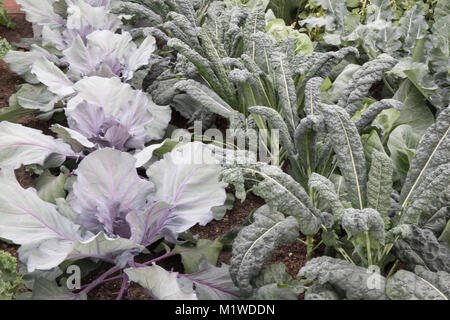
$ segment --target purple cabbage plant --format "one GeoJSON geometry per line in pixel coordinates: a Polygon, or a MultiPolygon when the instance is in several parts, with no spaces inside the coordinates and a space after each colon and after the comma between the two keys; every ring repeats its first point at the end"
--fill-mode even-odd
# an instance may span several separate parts
{"type": "Polygon", "coordinates": [[[51,92],[61,97],[67,96],[73,93],[73,84],[78,81],[87,76],[118,77],[124,81],[128,81],[132,79],[135,71],[143,66],[148,65],[151,55],[156,49],[156,41],[154,37],[150,36],[146,37],[139,47],[134,43],[130,34],[124,31],[120,35],[108,30],[99,30],[93,32],[87,36],[85,42],[79,35],[75,38],[70,47],[63,51],[63,56],[61,59],[62,67],[67,66],[67,74],[57,68],[56,64],[44,57],[41,58],[33,64],[31,71],[41,83],[45,84],[51,92]]]}
{"type": "Polygon", "coordinates": [[[88,77],[79,81],[74,87],[76,96],[70,100],[65,111],[69,126],[69,129],[58,125],[54,129],[58,132],[65,132],[84,147],[91,148],[95,145],[102,147],[110,147],[125,151],[129,149],[143,149],[148,142],[162,139],[171,117],[171,110],[169,106],[159,106],[154,103],[149,95],[139,90],[133,90],[130,85],[123,83],[117,78],[88,77]],[[76,137],[80,134],[87,139],[88,143],[82,139],[76,137]]]}
{"type": "MultiPolygon", "coordinates": [[[[84,157],[88,153],[99,149],[108,147],[123,151],[134,149],[138,151],[145,149],[146,144],[163,138],[171,116],[171,110],[169,106],[161,106],[154,103],[149,95],[139,90],[132,89],[130,85],[122,82],[117,78],[86,77],[73,86],[75,93],[65,109],[68,127],[56,124],[49,128],[57,135],[57,139],[45,134],[38,130],[5,121],[0,122],[0,168],[12,167],[16,169],[23,165],[37,165],[45,169],[59,167],[69,158],[79,159],[84,157]]],[[[154,149],[162,145],[154,144],[148,148],[154,149]]]]}
{"type": "Polygon", "coordinates": [[[44,0],[39,2],[28,0],[18,0],[26,14],[28,21],[32,22],[35,32],[35,38],[26,52],[10,50],[4,59],[9,65],[11,69],[20,75],[28,82],[15,94],[18,105],[24,108],[40,111],[42,120],[63,109],[54,107],[59,104],[63,106],[71,99],[76,92],[74,87],[77,82],[87,77],[97,76],[106,78],[117,77],[124,82],[132,83],[134,87],[140,88],[143,76],[147,71],[141,70],[140,74],[135,74],[142,67],[150,65],[152,57],[156,49],[156,39],[152,36],[144,37],[138,46],[134,41],[130,33],[122,29],[121,17],[110,12],[111,1],[77,0],[66,0],[62,1],[44,0]]]}
{"type": "Polygon", "coordinates": [[[164,155],[162,159],[149,166],[145,177],[138,174],[136,160],[131,154],[108,148],[95,151],[84,158],[72,174],[72,183],[66,184],[67,198],[60,198],[53,204],[42,200],[33,188],[23,189],[17,181],[11,168],[1,168],[0,173],[0,237],[20,245],[19,259],[27,268],[25,276],[33,278],[33,298],[83,299],[93,288],[107,281],[121,279],[123,283],[116,299],[122,299],[127,292],[130,280],[139,283],[157,299],[223,299],[238,298],[238,290],[233,286],[226,264],[219,268],[208,264],[204,259],[200,262],[198,272],[186,275],[168,271],[154,263],[175,254],[166,244],[167,252],[144,263],[137,263],[134,258],[149,246],[162,238],[168,243],[179,243],[178,236],[196,224],[204,225],[213,219],[212,208],[225,204],[225,183],[219,181],[220,167],[210,150],[199,142],[189,142],[178,146],[164,155]],[[60,266],[87,258],[108,263],[112,266],[96,279],[80,288],[73,290],[63,287],[58,287],[55,281],[60,266]],[[116,275],[121,270],[125,271],[116,275]]]}
{"type": "Polygon", "coordinates": [[[19,51],[10,51],[4,60],[10,65],[11,69],[23,77],[27,82],[36,84],[40,81],[31,73],[31,69],[36,60],[43,58],[59,65],[64,64],[60,59],[62,55],[62,51],[70,48],[75,39],[79,38],[86,42],[88,35],[97,30],[108,30],[115,33],[122,25],[120,17],[109,12],[111,4],[109,0],[66,0],[57,2],[56,0],[43,0],[39,1],[29,0],[17,0],[17,2],[25,13],[27,20],[33,24],[34,38],[30,50],[25,52],[19,51]]]}

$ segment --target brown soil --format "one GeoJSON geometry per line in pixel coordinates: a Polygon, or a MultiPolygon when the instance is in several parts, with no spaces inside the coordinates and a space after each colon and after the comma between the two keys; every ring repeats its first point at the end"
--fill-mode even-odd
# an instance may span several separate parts
{"type": "Polygon", "coordinates": [[[18,258],[18,254],[17,251],[19,247],[19,246],[9,244],[5,243],[4,243],[0,241],[0,250],[8,252],[10,254],[16,258],[18,258]]]}
{"type": "Polygon", "coordinates": [[[7,64],[2,60],[0,60],[0,109],[8,106],[9,97],[16,91],[16,86],[24,82],[16,73],[11,72],[7,64]]]}
{"type": "MultiPolygon", "coordinates": [[[[219,240],[230,230],[240,227],[251,211],[264,205],[264,200],[252,194],[248,194],[246,200],[242,203],[238,200],[235,201],[233,209],[227,212],[223,219],[219,221],[213,221],[204,227],[197,225],[189,230],[194,234],[198,234],[202,239],[219,240]]],[[[295,278],[300,268],[306,264],[306,246],[297,240],[292,244],[281,245],[265,264],[284,263],[286,266],[286,272],[295,278]]],[[[231,249],[223,249],[219,256],[218,265],[222,263],[230,264],[232,254],[231,249]]],[[[314,252],[314,256],[324,249],[320,247],[314,252]]],[[[233,188],[229,187],[227,191],[232,192],[233,188]]],[[[299,235],[302,240],[305,240],[305,236],[299,235]]]]}
{"type": "MultiPolygon", "coordinates": [[[[117,280],[110,281],[98,286],[88,293],[88,300],[115,300],[120,289],[123,280],[119,279],[117,280]]],[[[124,298],[131,300],[152,300],[151,296],[146,289],[135,283],[131,283],[128,289],[128,295],[124,295],[123,299],[124,298]]],[[[100,275],[108,270],[112,265],[104,264],[97,270],[90,275],[83,279],[83,284],[87,284],[93,281],[100,275]]],[[[116,273],[110,276],[115,276],[121,273],[116,273]]]]}
{"type": "MultiPolygon", "coordinates": [[[[9,98],[15,91],[15,86],[24,82],[18,75],[11,71],[6,63],[2,60],[0,60],[0,108],[8,106],[8,102],[9,98]]],[[[25,14],[13,14],[8,16],[16,23],[16,29],[12,30],[0,25],[0,38],[5,38],[11,43],[20,41],[21,38],[26,37],[33,37],[33,32],[31,23],[25,20],[25,14]]]]}
{"type": "MultiPolygon", "coordinates": [[[[21,77],[20,77],[9,69],[8,65],[2,60],[0,60],[0,109],[8,106],[8,102],[9,98],[16,90],[16,86],[24,82],[21,77]]],[[[9,16],[16,24],[16,29],[12,30],[0,25],[0,38],[6,38],[10,43],[17,42],[23,37],[33,37],[32,25],[25,20],[24,14],[14,14],[9,16]]]]}
{"type": "MultiPolygon", "coordinates": [[[[219,240],[229,231],[234,228],[240,227],[252,210],[264,205],[264,200],[252,194],[247,194],[246,200],[242,202],[236,198],[233,208],[226,213],[222,220],[218,221],[214,220],[209,223],[205,226],[194,225],[190,230],[193,235],[198,234],[201,239],[219,240]]],[[[230,186],[226,188],[229,193],[234,193],[234,188],[230,186]]]]}
{"type": "Polygon", "coordinates": [[[12,30],[0,25],[0,37],[5,38],[11,43],[15,42],[19,42],[21,38],[33,38],[33,33],[32,26],[25,18],[25,14],[10,14],[9,17],[12,21],[16,23],[16,28],[12,30]]]}

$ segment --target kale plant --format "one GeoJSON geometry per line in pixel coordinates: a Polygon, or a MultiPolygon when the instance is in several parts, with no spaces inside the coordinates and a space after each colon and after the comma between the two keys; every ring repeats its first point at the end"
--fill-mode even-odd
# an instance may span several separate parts
{"type": "MultiPolygon", "coordinates": [[[[393,164],[387,154],[376,150],[372,152],[370,164],[368,168],[364,150],[358,130],[368,125],[383,106],[383,99],[355,122],[351,121],[352,103],[347,102],[347,110],[335,105],[318,104],[314,110],[318,115],[315,120],[316,125],[326,137],[325,150],[332,154],[333,170],[327,175],[337,183],[318,173],[310,174],[306,188],[278,168],[264,163],[239,161],[227,166],[221,175],[224,180],[235,185],[237,197],[244,200],[247,188],[264,199],[272,211],[261,208],[262,213],[256,213],[254,223],[242,229],[233,243],[233,255],[230,270],[234,282],[244,296],[254,296],[259,289],[254,280],[262,271],[264,263],[281,243],[292,243],[300,232],[307,236],[308,259],[315,247],[311,237],[321,229],[322,240],[336,257],[346,260],[349,264],[371,269],[375,268],[384,272],[387,265],[397,258],[404,262],[412,270],[417,264],[433,272],[449,272],[448,218],[448,192],[449,180],[448,169],[449,117],[450,107],[441,111],[435,123],[426,131],[419,144],[400,195],[392,188],[393,164]]],[[[284,143],[293,145],[286,150],[296,150],[286,133],[284,143]]],[[[324,283],[329,279],[333,280],[333,273],[326,273],[324,283]]],[[[388,274],[389,279],[397,265],[396,261],[388,274]]],[[[351,102],[353,95],[348,93],[347,97],[351,102]]],[[[358,283],[349,285],[362,286],[366,283],[358,283]]],[[[355,275],[355,281],[362,280],[355,275]]]]}
{"type": "Polygon", "coordinates": [[[432,272],[420,266],[416,267],[414,271],[400,270],[390,277],[384,277],[375,271],[356,266],[346,261],[325,256],[313,259],[299,271],[299,277],[306,277],[310,279],[317,279],[309,289],[305,295],[305,300],[339,300],[343,299],[360,300],[448,300],[450,296],[450,274],[442,271],[438,272],[432,272]]]}
{"type": "MultiPolygon", "coordinates": [[[[265,15],[262,6],[253,9],[237,7],[227,8],[226,4],[218,1],[210,3],[205,10],[195,2],[181,0],[174,3],[166,4],[167,11],[160,11],[160,6],[151,7],[147,2],[136,1],[139,5],[156,11],[158,18],[153,20],[154,26],[141,30],[153,34],[167,45],[167,49],[175,49],[177,53],[175,67],[156,75],[151,73],[147,76],[148,89],[152,94],[157,104],[170,104],[187,118],[195,119],[205,113],[196,106],[203,106],[210,112],[229,119],[232,127],[238,122],[262,129],[269,129],[267,122],[257,115],[248,118],[250,107],[259,105],[269,107],[287,118],[292,130],[299,118],[298,109],[302,110],[306,81],[317,75],[324,77],[348,54],[358,54],[354,48],[345,48],[336,52],[311,53],[311,48],[307,45],[303,48],[298,46],[298,36],[279,37],[278,41],[266,32],[265,15]]],[[[132,13],[137,3],[124,3],[120,7],[119,13],[132,13]]]]}

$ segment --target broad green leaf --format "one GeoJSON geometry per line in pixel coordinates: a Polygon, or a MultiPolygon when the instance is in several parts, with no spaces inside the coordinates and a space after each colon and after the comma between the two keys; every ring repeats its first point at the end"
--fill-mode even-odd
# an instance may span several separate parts
{"type": "Polygon", "coordinates": [[[399,20],[399,25],[402,32],[403,40],[403,48],[410,53],[415,46],[417,40],[424,38],[427,32],[428,26],[424,16],[424,7],[421,5],[415,5],[414,7],[404,13],[403,17],[399,20]]]}
{"type": "MultiPolygon", "coordinates": [[[[65,217],[71,221],[74,223],[78,214],[70,205],[66,199],[62,198],[56,198],[55,200],[58,212],[65,217]]],[[[67,183],[67,178],[66,181],[67,183]]]]}
{"type": "Polygon", "coordinates": [[[402,181],[403,181],[408,173],[410,167],[410,163],[414,155],[420,139],[419,135],[413,131],[412,127],[408,125],[400,125],[391,132],[387,145],[397,173],[402,181]]]}
{"type": "Polygon", "coordinates": [[[340,34],[344,35],[345,21],[348,11],[345,5],[345,1],[333,0],[317,0],[316,3],[322,7],[325,11],[325,21],[326,19],[325,27],[327,31],[333,31],[340,34]]]}
{"type": "Polygon", "coordinates": [[[20,106],[27,109],[33,109],[38,110],[42,112],[47,112],[53,110],[55,104],[59,99],[56,95],[48,91],[47,87],[41,84],[36,85],[32,85],[25,83],[19,89],[16,94],[17,101],[20,106]]]}
{"type": "Polygon", "coordinates": [[[124,270],[130,280],[139,284],[145,288],[151,291],[152,295],[161,300],[197,300],[197,297],[192,288],[181,287],[181,286],[177,279],[178,273],[167,271],[155,264],[149,267],[137,268],[129,268],[124,270]]]}
{"type": "Polygon", "coordinates": [[[447,243],[450,247],[450,220],[448,220],[446,225],[444,229],[439,237],[439,241],[447,243]]]}
{"type": "MultiPolygon", "coordinates": [[[[127,251],[131,251],[136,254],[145,249],[133,241],[129,239],[118,237],[112,238],[108,236],[103,232],[99,232],[99,233],[73,243],[70,251],[65,260],[76,260],[90,257],[94,258],[106,258],[115,259],[116,264],[122,267],[129,261],[122,261],[120,255],[122,253],[127,253],[127,251]]],[[[124,257],[129,259],[128,254],[124,257]]]]}
{"type": "Polygon", "coordinates": [[[223,245],[220,241],[216,240],[213,241],[205,239],[199,239],[194,248],[191,246],[177,245],[172,252],[175,254],[180,254],[182,259],[183,264],[185,273],[191,274],[199,271],[199,265],[202,258],[206,258],[209,264],[216,265],[218,257],[223,245]]]}
{"type": "Polygon", "coordinates": [[[389,0],[373,0],[372,2],[371,0],[371,5],[374,10],[367,16],[367,21],[376,25],[381,25],[387,21],[391,20],[393,16],[393,13],[391,9],[391,4],[389,0]]]}
{"type": "MultiPolygon", "coordinates": [[[[397,75],[403,78],[407,77],[407,78],[414,86],[420,93],[424,97],[429,101],[433,103],[436,97],[439,93],[440,88],[433,78],[430,72],[428,65],[424,62],[415,62],[414,59],[409,56],[408,57],[401,59],[399,63],[391,70],[392,73],[397,75]]],[[[424,41],[419,42],[423,43],[424,41]]]]}
{"type": "Polygon", "coordinates": [[[235,199],[234,195],[231,193],[227,193],[226,198],[224,205],[215,207],[212,208],[213,213],[214,217],[214,220],[219,221],[224,217],[227,211],[232,209],[234,205],[235,199]]]}
{"type": "Polygon", "coordinates": [[[4,121],[15,122],[20,119],[26,116],[34,113],[35,111],[30,109],[26,109],[20,106],[17,100],[17,93],[14,94],[9,97],[9,107],[7,107],[0,109],[0,122],[4,121]]]}
{"type": "Polygon", "coordinates": [[[402,109],[404,104],[394,99],[382,99],[371,104],[366,110],[362,110],[360,117],[356,120],[355,124],[359,132],[361,132],[367,127],[372,124],[372,123],[381,112],[387,109],[402,109]]]}
{"type": "Polygon", "coordinates": [[[404,106],[400,112],[399,118],[395,121],[394,126],[405,124],[410,125],[418,134],[422,135],[425,131],[434,121],[433,115],[426,105],[425,100],[421,93],[418,91],[410,81],[403,81],[393,98],[402,102],[404,106]]]}
{"type": "Polygon", "coordinates": [[[327,94],[321,93],[325,98],[324,102],[335,103],[338,101],[347,85],[353,75],[361,66],[354,64],[348,64],[344,69],[337,77],[334,81],[330,89],[325,93],[327,94]]]}
{"type": "Polygon", "coordinates": [[[400,111],[395,109],[386,109],[388,110],[383,110],[377,117],[375,121],[375,123],[379,124],[380,125],[384,128],[385,136],[386,137],[388,137],[392,130],[395,128],[397,119],[400,117],[400,111]]]}
{"type": "Polygon", "coordinates": [[[450,4],[448,1],[444,0],[438,0],[436,5],[435,8],[434,15],[435,21],[442,19],[449,14],[450,14],[450,4]]]}
{"type": "Polygon", "coordinates": [[[164,147],[169,140],[165,139],[164,141],[158,144],[152,144],[139,151],[137,151],[134,155],[136,162],[135,164],[136,168],[143,167],[147,167],[148,163],[151,163],[153,158],[153,161],[156,161],[157,157],[156,159],[153,154],[154,154],[157,149],[162,148],[164,147]]]}
{"type": "Polygon", "coordinates": [[[80,294],[79,296],[71,292],[67,287],[63,286],[58,286],[55,281],[51,281],[44,278],[37,278],[34,285],[31,299],[34,300],[86,300],[87,298],[86,294],[80,294]]]}
{"type": "Polygon", "coordinates": [[[66,194],[64,189],[64,185],[66,181],[66,175],[63,173],[61,173],[57,176],[52,175],[49,170],[45,170],[43,174],[42,174],[34,181],[34,185],[40,198],[46,201],[51,203],[56,204],[56,198],[65,198],[66,194]]]}
{"type": "Polygon", "coordinates": [[[72,149],[76,152],[80,152],[86,148],[94,148],[95,144],[91,142],[84,136],[78,132],[74,130],[64,127],[58,124],[53,124],[50,128],[53,132],[57,134],[57,137],[65,142],[70,145],[72,149]]]}
{"type": "Polygon", "coordinates": [[[377,130],[373,129],[369,132],[371,133],[361,135],[361,139],[363,146],[366,160],[367,168],[370,168],[372,161],[374,152],[385,152],[383,145],[378,134],[377,130]]]}

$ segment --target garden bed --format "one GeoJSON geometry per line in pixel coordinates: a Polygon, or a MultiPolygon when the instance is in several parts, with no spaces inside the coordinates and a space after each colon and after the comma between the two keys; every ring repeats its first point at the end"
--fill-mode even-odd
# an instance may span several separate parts
{"type": "MultiPolygon", "coordinates": [[[[190,230],[194,235],[198,235],[200,239],[219,240],[229,231],[240,226],[252,211],[264,204],[263,200],[249,193],[248,199],[241,203],[237,200],[233,208],[226,213],[221,221],[213,221],[205,226],[195,226],[190,230]]],[[[266,264],[285,263],[288,274],[295,277],[300,269],[306,263],[306,247],[297,241],[294,245],[282,245],[266,264]]],[[[22,78],[12,71],[4,61],[0,60],[0,106],[8,107],[9,97],[16,92],[16,86],[25,82],[22,78]]],[[[18,42],[22,38],[29,38],[33,36],[31,24],[25,18],[24,13],[15,13],[9,15],[17,26],[14,31],[0,25],[0,35],[11,42],[18,42]]],[[[119,290],[121,284],[121,280],[114,280],[99,286],[91,291],[88,296],[89,299],[100,299],[104,300],[113,299],[119,290]]],[[[41,130],[48,134],[53,134],[49,129],[50,123],[37,120],[33,115],[29,115],[16,122],[29,127],[41,130]]],[[[154,299],[142,287],[136,284],[131,284],[127,298],[134,300],[154,299]]],[[[33,178],[23,167],[15,171],[16,177],[23,188],[33,187],[33,178]]],[[[159,262],[165,269],[183,272],[183,267],[179,255],[159,262]]],[[[222,250],[219,256],[217,265],[219,266],[223,263],[230,264],[231,254],[231,247],[222,250]]],[[[170,124],[180,128],[187,128],[186,120],[179,115],[175,114],[172,119],[170,124]]],[[[0,242],[0,249],[8,252],[17,258],[17,246],[0,242]]],[[[107,270],[106,264],[83,280],[87,282],[91,281],[107,270]]],[[[143,262],[149,260],[147,255],[137,256],[137,262],[143,262]]],[[[315,255],[321,254],[320,249],[315,255]]]]}
{"type": "Polygon", "coordinates": [[[260,3],[139,0],[128,2],[101,0],[60,1],[42,0],[40,5],[22,0],[30,24],[13,0],[4,3],[12,21],[0,15],[0,22],[14,29],[0,27],[1,45],[0,84],[0,240],[0,288],[7,299],[78,299],[105,300],[200,299],[377,300],[450,298],[450,225],[448,212],[450,177],[450,115],[448,53],[450,9],[443,1],[325,1],[297,8],[260,3]]]}

